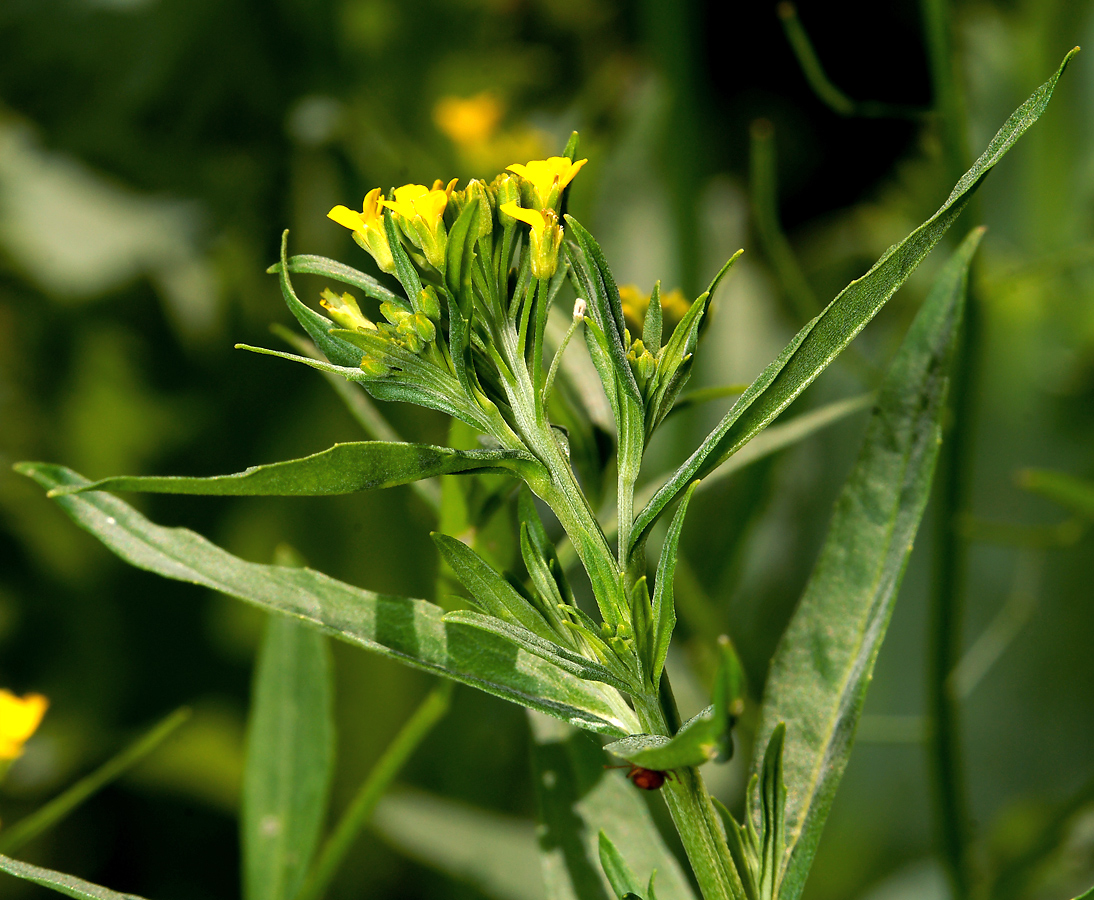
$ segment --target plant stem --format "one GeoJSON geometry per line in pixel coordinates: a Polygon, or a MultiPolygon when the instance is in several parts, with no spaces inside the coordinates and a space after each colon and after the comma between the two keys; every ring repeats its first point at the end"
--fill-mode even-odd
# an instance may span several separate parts
{"type": "MultiPolygon", "coordinates": [[[[961,759],[959,705],[952,673],[961,659],[964,584],[967,572],[967,545],[961,526],[972,476],[972,438],[976,374],[981,340],[980,309],[975,290],[975,274],[970,276],[964,327],[959,337],[951,381],[951,423],[938,462],[938,522],[931,607],[928,659],[928,705],[931,721],[928,743],[934,786],[938,840],[956,900],[966,900],[972,892],[972,876],[969,856],[970,822],[965,776],[961,759]]],[[[958,180],[965,170],[968,156],[963,102],[952,50],[951,12],[947,0],[921,0],[935,107],[939,115],[949,181],[958,180]]],[[[978,219],[976,206],[970,207],[970,216],[978,219]]]]}
{"type": "MultiPolygon", "coordinates": [[[[704,900],[745,900],[744,889],[729,851],[722,824],[698,768],[674,769],[661,790],[700,887],[704,900]]],[[[650,733],[669,734],[665,713],[657,698],[635,696],[635,708],[643,728],[650,733]]]]}
{"type": "Polygon", "coordinates": [[[295,900],[321,900],[361,829],[369,820],[378,802],[419,744],[448,711],[454,683],[445,679],[437,684],[388,746],[369,774],[326,842],[295,900]]]}

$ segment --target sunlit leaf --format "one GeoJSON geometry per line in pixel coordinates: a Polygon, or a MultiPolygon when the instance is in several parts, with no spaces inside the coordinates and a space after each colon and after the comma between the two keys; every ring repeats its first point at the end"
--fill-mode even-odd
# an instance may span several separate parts
{"type": "Polygon", "coordinates": [[[637,516],[629,543],[633,547],[640,542],[659,515],[693,480],[709,474],[777,417],[839,354],[886,303],[948,230],[985,176],[1046,108],[1057,82],[1076,50],[1067,54],[1056,73],[1011,115],[936,213],[903,240],[889,249],[864,276],[852,282],[814,319],[808,323],[754,381],[719,424],[637,516]]]}
{"type": "Polygon", "coordinates": [[[307,457],[248,468],[242,473],[208,477],[154,476],[140,477],[116,476],[75,487],[55,488],[53,496],[74,492],[103,490],[234,496],[310,496],[342,494],[393,487],[440,475],[481,470],[518,472],[524,467],[537,465],[529,455],[516,451],[484,449],[480,450],[457,450],[433,445],[368,441],[339,444],[307,457]]]}
{"type": "MultiPolygon", "coordinates": [[[[166,577],[202,585],[269,610],[298,617],[339,638],[427,671],[450,678],[598,732],[621,735],[637,731],[635,717],[614,689],[584,682],[502,639],[458,623],[444,623],[442,608],[426,601],[380,594],[354,587],[312,570],[258,564],[240,560],[188,529],[159,527],[110,494],[98,491],[60,497],[55,501],[81,527],[89,531],[126,562],[166,577]]],[[[48,490],[60,486],[83,486],[89,482],[70,470],[49,464],[21,463],[15,468],[48,490]]]]}
{"type": "Polygon", "coordinates": [[[883,383],[857,461],[840,494],[824,546],[801,601],[774,655],[765,691],[758,741],[764,743],[780,723],[786,723],[784,766],[787,795],[782,900],[795,900],[801,894],[825,821],[848,759],[856,726],[911,548],[928,497],[939,446],[949,370],[964,304],[968,265],[983,232],[973,230],[943,269],[907,335],[883,383]]]}

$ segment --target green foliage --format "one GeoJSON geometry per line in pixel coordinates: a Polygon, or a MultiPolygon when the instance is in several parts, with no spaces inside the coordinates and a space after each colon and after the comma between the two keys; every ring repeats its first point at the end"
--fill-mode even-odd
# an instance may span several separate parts
{"type": "Polygon", "coordinates": [[[325,636],[297,620],[277,615],[269,617],[256,668],[244,774],[241,818],[243,894],[245,900],[292,900],[297,896],[318,845],[326,814],[335,750],[331,665],[325,636]]]}
{"type": "Polygon", "coordinates": [[[986,175],[1018,139],[1038,119],[1047,106],[1057,82],[1077,50],[1072,50],[1063,60],[1056,73],[1010,116],[937,212],[902,241],[890,248],[867,274],[848,285],[817,317],[803,327],[782,352],[755,380],[720,423],[637,516],[630,545],[640,542],[658,516],[694,479],[704,477],[747,443],[789,405],[837,356],[888,301],[942,237],[961,212],[986,175]]]}
{"type": "MultiPolygon", "coordinates": [[[[232,556],[189,530],[158,527],[127,505],[103,492],[62,496],[56,502],[78,523],[129,563],[164,576],[205,586],[269,610],[298,617],[338,638],[528,706],[604,733],[624,734],[634,730],[624,703],[610,700],[611,695],[517,649],[510,643],[455,623],[445,623],[442,609],[425,601],[378,594],[347,585],[312,570],[255,564],[232,556]]],[[[23,463],[19,470],[46,488],[86,484],[86,480],[62,467],[23,463]]]]}
{"type": "Polygon", "coordinates": [[[143,900],[135,895],[119,893],[72,876],[36,866],[0,855],[0,870],[19,878],[48,888],[56,892],[81,900],[143,900]]]}
{"type": "Polygon", "coordinates": [[[816,568],[772,662],[764,696],[760,739],[785,726],[786,846],[773,860],[784,899],[793,900],[800,896],[831,804],[848,758],[861,709],[930,489],[938,452],[950,368],[964,307],[968,268],[983,232],[972,231],[941,273],[911,328],[881,387],[860,454],[840,496],[816,568]]]}

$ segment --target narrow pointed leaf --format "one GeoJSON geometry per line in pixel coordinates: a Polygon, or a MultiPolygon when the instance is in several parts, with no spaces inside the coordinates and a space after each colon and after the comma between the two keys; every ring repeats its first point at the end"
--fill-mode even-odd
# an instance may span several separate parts
{"type": "Polygon", "coordinates": [[[609,882],[617,897],[621,900],[630,895],[641,895],[643,888],[621,854],[604,831],[602,829],[599,833],[599,856],[602,868],[609,882]]]}
{"type": "Polygon", "coordinates": [[[325,820],[334,759],[333,691],[330,659],[325,635],[301,622],[274,615],[268,620],[256,667],[244,770],[241,817],[243,888],[244,900],[291,900],[296,896],[313,858],[325,820]]]}
{"type": "Polygon", "coordinates": [[[826,818],[849,755],[857,722],[912,544],[927,501],[938,451],[950,364],[963,311],[968,267],[983,230],[972,231],[943,269],[907,335],[883,383],[857,461],[839,497],[824,546],[801,601],[775,653],[766,686],[758,741],[766,742],[778,723],[786,722],[784,768],[788,795],[782,900],[798,900],[826,818]]]}
{"type": "MultiPolygon", "coordinates": [[[[338,638],[427,671],[441,675],[598,732],[621,735],[637,731],[633,714],[610,688],[584,682],[504,640],[457,623],[444,623],[442,608],[426,601],[385,595],[350,586],[313,570],[254,564],[235,557],[190,530],[157,526],[112,495],[102,492],[61,496],[56,501],[75,522],[130,564],[167,577],[205,586],[269,610],[300,618],[338,638]]],[[[80,475],[57,465],[22,463],[15,468],[45,488],[88,484],[80,475]]]]}
{"type": "Polygon", "coordinates": [[[14,852],[46,830],[61,821],[84,802],[143,760],[190,718],[190,711],[184,707],[172,713],[115,756],[31,814],[0,831],[0,853],[8,854],[14,852]]]}
{"type": "Polygon", "coordinates": [[[539,850],[548,900],[611,900],[614,893],[601,868],[598,837],[602,830],[617,846],[624,848],[629,865],[643,878],[656,869],[657,896],[662,900],[694,900],[695,896],[675,856],[665,845],[638,790],[617,770],[604,769],[609,760],[597,743],[590,738],[535,714],[529,716],[534,738],[532,760],[537,799],[539,850]]]}
{"type": "Polygon", "coordinates": [[[985,176],[1015,142],[1037,120],[1047,106],[1057,82],[1077,48],[1067,54],[1056,73],[1012,114],[937,212],[902,241],[890,248],[864,276],[852,282],[814,319],[806,325],[774,361],[757,378],[721,422],[637,516],[629,546],[638,545],[658,516],[692,481],[710,473],[776,418],[839,354],[886,303],[948,230],[985,176]]]}
{"type": "Polygon", "coordinates": [[[136,895],[120,893],[66,874],[32,865],[0,855],[0,870],[24,880],[32,882],[78,900],[143,900],[136,895]]]}
{"type": "Polygon", "coordinates": [[[780,869],[786,840],[785,825],[785,812],[786,790],[783,775],[783,754],[786,729],[784,723],[779,723],[772,732],[763,759],[759,784],[759,797],[762,828],[762,839],[760,851],[760,880],[759,891],[761,896],[774,898],[779,896],[780,869]]]}
{"type": "Polygon", "coordinates": [[[313,496],[342,494],[393,487],[440,475],[474,471],[519,471],[522,466],[535,465],[531,457],[518,451],[494,450],[457,450],[433,445],[368,441],[339,444],[307,457],[249,468],[241,473],[203,478],[174,476],[110,477],[84,485],[54,489],[53,495],[100,490],[235,496],[313,496]]]}
{"type": "Polygon", "coordinates": [[[626,692],[635,690],[622,672],[614,672],[597,661],[589,659],[550,640],[545,639],[523,627],[494,617],[466,610],[457,610],[445,614],[445,622],[463,624],[504,638],[531,654],[552,663],[560,669],[586,681],[596,681],[610,685],[626,692]]]}
{"type": "Polygon", "coordinates": [[[699,483],[695,481],[687,491],[671,523],[663,545],[658,565],[653,600],[654,646],[652,665],[652,683],[655,688],[659,685],[676,620],[673,587],[680,535],[690,499],[699,483]]]}
{"type": "Polygon", "coordinates": [[[473,550],[461,541],[446,534],[432,533],[432,537],[440,552],[459,580],[470,593],[475,604],[495,618],[520,625],[544,639],[551,640],[553,635],[549,626],[539,614],[518,591],[473,550]]]}
{"type": "Polygon", "coordinates": [[[361,352],[351,344],[343,340],[331,336],[329,332],[334,328],[335,324],[300,301],[295,293],[289,276],[290,268],[287,258],[288,229],[282,235],[280,262],[267,271],[278,274],[280,287],[287,306],[299,323],[309,335],[318,348],[334,366],[357,368],[361,361],[361,352]]]}
{"type": "Polygon", "coordinates": [[[642,334],[642,339],[645,347],[656,356],[662,345],[663,314],[660,298],[660,280],[654,286],[644,319],[642,334]]]}

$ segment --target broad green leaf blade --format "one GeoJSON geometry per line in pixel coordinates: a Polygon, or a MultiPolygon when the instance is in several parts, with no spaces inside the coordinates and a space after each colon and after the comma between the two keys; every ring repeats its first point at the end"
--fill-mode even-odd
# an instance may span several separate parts
{"type": "Polygon", "coordinates": [[[592,739],[542,717],[529,716],[534,738],[532,761],[537,797],[540,856],[548,900],[610,900],[613,894],[600,866],[599,834],[602,830],[614,844],[624,849],[628,863],[640,878],[647,878],[656,869],[656,887],[659,900],[694,900],[692,889],[677,860],[664,843],[638,790],[618,770],[604,769],[609,759],[592,739]]]}
{"type": "Polygon", "coordinates": [[[1056,503],[1085,518],[1094,519],[1094,483],[1063,472],[1038,469],[1028,469],[1020,474],[1019,481],[1022,487],[1056,503]]]}
{"type": "Polygon", "coordinates": [[[899,243],[890,248],[864,276],[850,283],[817,317],[803,327],[781,354],[762,372],[690,458],[685,461],[636,518],[628,549],[642,540],[657,517],[694,479],[705,477],[767,426],[833,361],[894,294],[955,221],[984,177],[1046,108],[1058,80],[1078,48],[1066,55],[1057,72],[1011,115],[982,154],[960,180],[938,211],[899,243]]]}
{"type": "Polygon", "coordinates": [[[498,450],[456,450],[434,445],[367,441],[339,444],[308,457],[252,467],[240,473],[202,478],[173,476],[111,477],[84,485],[56,488],[51,496],[87,491],[109,490],[230,496],[313,496],[342,494],[393,487],[440,475],[482,470],[515,472],[535,463],[531,456],[518,451],[498,450]]]}
{"type": "Polygon", "coordinates": [[[281,616],[269,617],[255,672],[243,783],[241,823],[243,896],[247,900],[293,900],[302,884],[317,847],[325,819],[334,761],[335,742],[331,664],[325,635],[299,621],[281,616]]]}
{"type": "Polygon", "coordinates": [[[79,900],[143,900],[136,895],[120,893],[66,874],[32,865],[0,855],[0,870],[21,879],[35,883],[79,900]]]}
{"type": "Polygon", "coordinates": [[[617,897],[621,900],[629,895],[640,895],[644,886],[640,884],[621,854],[604,831],[602,829],[599,833],[598,849],[602,869],[617,897]]]}
{"type": "Polygon", "coordinates": [[[544,900],[544,891],[539,872],[535,825],[531,820],[504,815],[419,791],[403,790],[386,795],[376,810],[372,828],[384,839],[405,855],[461,881],[474,885],[486,895],[497,900],[544,900]]]}
{"type": "Polygon", "coordinates": [[[910,551],[928,497],[939,446],[950,364],[964,307],[968,265],[983,232],[979,229],[972,231],[941,272],[884,379],[859,457],[840,494],[823,548],[799,606],[777,648],[768,676],[757,741],[763,747],[779,723],[786,723],[784,770],[787,789],[786,828],[782,900],[796,900],[800,896],[822,829],[850,753],[853,736],[910,551]]]}
{"type": "Polygon", "coordinates": [[[15,852],[44,831],[56,824],[89,798],[143,760],[190,718],[190,709],[182,708],[169,715],[128,747],[31,814],[0,832],[0,853],[6,854],[15,852]]]}
{"type": "MultiPolygon", "coordinates": [[[[348,585],[315,571],[250,563],[231,555],[190,530],[157,526],[111,494],[100,492],[62,496],[56,501],[71,518],[128,563],[166,577],[205,586],[269,610],[303,619],[338,638],[427,671],[442,675],[597,732],[622,735],[638,731],[635,717],[615,690],[584,682],[494,636],[443,619],[444,610],[426,601],[378,594],[348,585]]],[[[87,481],[69,469],[45,464],[20,463],[15,468],[45,488],[85,485],[87,481]]]]}

